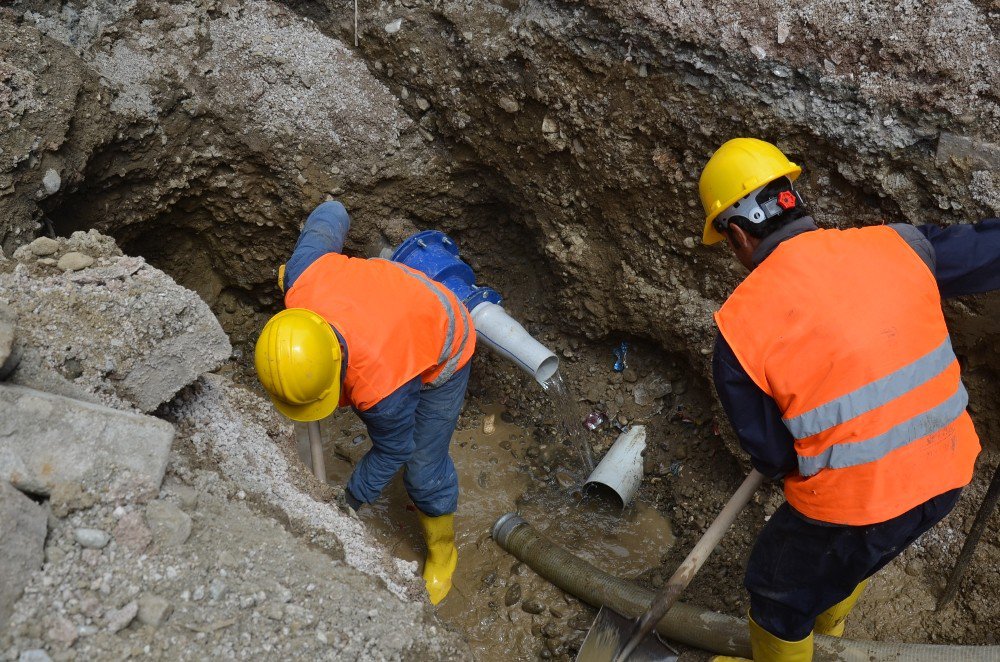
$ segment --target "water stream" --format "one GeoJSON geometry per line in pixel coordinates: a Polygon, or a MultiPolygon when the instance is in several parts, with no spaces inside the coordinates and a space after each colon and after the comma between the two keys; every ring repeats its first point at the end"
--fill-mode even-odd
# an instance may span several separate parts
{"type": "Polygon", "coordinates": [[[554,375],[542,384],[544,390],[549,394],[555,405],[568,438],[577,449],[587,475],[592,472],[595,466],[593,455],[589,442],[585,435],[579,410],[576,402],[569,392],[568,388],[560,372],[556,371],[554,375]]]}

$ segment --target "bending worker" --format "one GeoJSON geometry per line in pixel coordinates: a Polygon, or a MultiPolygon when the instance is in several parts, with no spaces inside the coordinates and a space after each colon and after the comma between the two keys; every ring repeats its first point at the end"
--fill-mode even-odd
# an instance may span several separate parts
{"type": "Polygon", "coordinates": [[[899,224],[843,230],[817,228],[792,184],[802,170],[772,144],[738,137],[717,149],[700,176],[699,189],[706,216],[704,244],[726,240],[739,262],[751,272],[715,315],[719,327],[712,368],[720,400],[755,468],[773,479],[783,478],[786,500],[763,527],[749,558],[744,582],[750,596],[750,636],[755,661],[807,662],[813,658],[813,632],[840,637],[847,617],[869,578],[952,510],[962,488],[970,482],[980,443],[966,408],[968,400],[941,307],[941,298],[1000,289],[1000,219],[945,228],[899,224]]]}
{"type": "Polygon", "coordinates": [[[447,288],[410,268],[387,260],[350,258],[341,254],[351,220],[339,202],[325,202],[310,213],[289,262],[279,276],[287,308],[273,317],[265,326],[256,345],[255,363],[259,379],[279,411],[295,421],[316,421],[331,415],[338,406],[351,406],[366,425],[373,445],[355,467],[344,492],[347,503],[354,510],[375,500],[400,468],[405,468],[405,487],[415,506],[428,549],[423,574],[431,602],[437,604],[448,594],[458,557],[454,541],[454,513],[457,507],[458,479],[448,450],[466,392],[476,335],[468,311],[447,288]]]}

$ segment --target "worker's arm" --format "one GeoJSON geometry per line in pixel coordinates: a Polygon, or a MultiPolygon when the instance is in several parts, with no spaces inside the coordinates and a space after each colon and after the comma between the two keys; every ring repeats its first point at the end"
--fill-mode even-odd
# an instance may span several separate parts
{"type": "Polygon", "coordinates": [[[936,265],[934,271],[942,297],[947,298],[996,290],[1000,288],[1000,219],[992,218],[973,224],[961,224],[942,228],[932,225],[924,225],[915,227],[932,244],[936,265]]]}
{"type": "Polygon", "coordinates": [[[749,454],[753,467],[769,478],[778,479],[797,468],[797,457],[794,450],[794,439],[782,420],[781,413],[775,401],[756,385],[739,363],[733,351],[721,334],[717,334],[713,359],[713,376],[720,401],[736,433],[741,447],[749,454]]]}
{"type": "Polygon", "coordinates": [[[291,256],[285,266],[283,287],[286,292],[291,288],[297,278],[317,259],[328,253],[341,253],[350,225],[350,219],[343,205],[335,201],[327,201],[318,206],[308,217],[291,256]]]}
{"type": "Polygon", "coordinates": [[[348,502],[356,509],[362,503],[370,503],[376,500],[384,488],[396,473],[411,457],[414,451],[414,439],[415,413],[420,398],[421,380],[419,376],[407,383],[366,411],[355,410],[366,425],[373,447],[364,455],[356,466],[348,482],[348,502]]]}

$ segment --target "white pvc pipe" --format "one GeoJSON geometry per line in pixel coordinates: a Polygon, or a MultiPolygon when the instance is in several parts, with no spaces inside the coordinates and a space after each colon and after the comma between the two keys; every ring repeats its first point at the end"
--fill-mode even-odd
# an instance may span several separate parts
{"type": "Polygon", "coordinates": [[[558,370],[559,360],[555,354],[536,340],[515,320],[509,316],[501,306],[488,302],[483,302],[470,311],[479,339],[498,352],[515,363],[534,377],[543,386],[558,370]]]}
{"type": "Polygon", "coordinates": [[[621,434],[585,482],[585,487],[596,484],[609,488],[621,499],[622,507],[627,506],[633,499],[640,485],[643,473],[643,462],[642,453],[646,447],[646,428],[642,425],[634,425],[626,432],[621,434]]]}

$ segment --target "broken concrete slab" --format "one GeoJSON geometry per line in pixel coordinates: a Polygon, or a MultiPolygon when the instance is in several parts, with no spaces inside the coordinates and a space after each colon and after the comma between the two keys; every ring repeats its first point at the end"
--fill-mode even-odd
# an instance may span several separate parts
{"type": "Polygon", "coordinates": [[[211,309],[193,292],[178,285],[169,276],[147,264],[142,258],[123,256],[111,238],[92,231],[54,240],[58,246],[52,257],[62,256],[56,265],[45,264],[28,246],[15,251],[16,268],[10,273],[0,273],[0,291],[18,317],[21,364],[9,377],[15,383],[79,399],[95,400],[112,407],[151,412],[205,372],[212,371],[228,359],[233,348],[211,309]],[[77,253],[88,256],[94,264],[69,272],[63,260],[77,253]]]}
{"type": "Polygon", "coordinates": [[[174,433],[174,426],[157,418],[113,409],[13,385],[0,384],[0,410],[5,414],[0,419],[0,478],[7,480],[23,491],[36,494],[49,494],[60,484],[74,484],[106,501],[145,500],[156,496],[163,478],[174,433]]]}
{"type": "Polygon", "coordinates": [[[21,596],[31,574],[42,566],[44,555],[43,550],[47,532],[47,515],[44,509],[16,489],[6,481],[0,480],[0,633],[4,630],[13,611],[14,605],[21,596]]]}
{"type": "Polygon", "coordinates": [[[0,365],[3,365],[10,355],[13,348],[16,319],[14,314],[10,307],[0,302],[0,365]]]}

